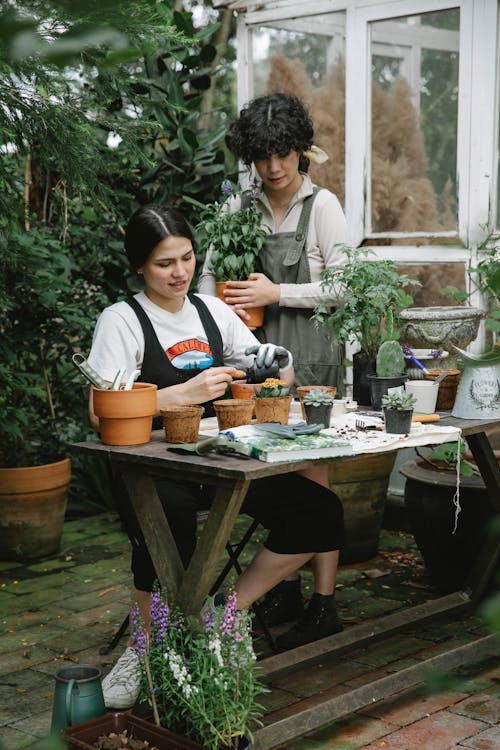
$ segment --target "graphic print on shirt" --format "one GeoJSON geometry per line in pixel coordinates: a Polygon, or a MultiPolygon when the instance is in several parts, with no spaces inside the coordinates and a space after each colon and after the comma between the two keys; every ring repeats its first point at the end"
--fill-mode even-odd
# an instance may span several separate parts
{"type": "Polygon", "coordinates": [[[211,350],[208,344],[195,338],[191,338],[177,343],[167,349],[166,354],[172,365],[178,369],[183,370],[187,370],[197,368],[202,370],[212,366],[214,361],[211,350]]]}

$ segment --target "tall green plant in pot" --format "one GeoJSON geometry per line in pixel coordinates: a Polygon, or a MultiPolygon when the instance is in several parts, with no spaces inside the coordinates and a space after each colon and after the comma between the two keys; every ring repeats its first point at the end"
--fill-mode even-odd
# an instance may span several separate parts
{"type": "Polygon", "coordinates": [[[410,285],[420,285],[418,281],[410,279],[407,275],[398,273],[396,263],[392,261],[369,259],[376,254],[368,248],[355,248],[343,247],[346,262],[341,266],[324,270],[322,284],[324,289],[332,292],[332,299],[344,296],[344,305],[337,307],[324,302],[315,308],[313,318],[317,324],[323,326],[333,344],[358,342],[360,349],[353,359],[353,398],[362,404],[371,404],[371,399],[368,375],[376,372],[376,356],[382,343],[389,338],[398,338],[399,312],[410,306],[414,300],[406,290],[410,285]],[[388,333],[388,315],[390,329],[388,333]]]}
{"type": "MultiPolygon", "coordinates": [[[[209,268],[216,276],[216,293],[219,298],[224,299],[224,285],[227,280],[240,281],[246,280],[256,269],[257,258],[264,246],[267,230],[261,227],[261,214],[255,203],[252,190],[243,192],[227,180],[221,184],[222,200],[203,207],[200,214],[200,221],[195,229],[196,237],[199,250],[209,258],[209,268]],[[232,209],[232,203],[238,195],[241,199],[240,208],[232,209]]],[[[253,308],[248,310],[252,319],[245,321],[248,326],[255,328],[262,325],[264,308],[253,308]]]]}

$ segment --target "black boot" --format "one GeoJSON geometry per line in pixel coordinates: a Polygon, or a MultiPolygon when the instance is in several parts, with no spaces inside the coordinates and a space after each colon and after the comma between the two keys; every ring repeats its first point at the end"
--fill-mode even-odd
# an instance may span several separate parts
{"type": "Polygon", "coordinates": [[[304,614],[304,605],[301,592],[300,578],[297,579],[290,581],[282,581],[270,590],[266,595],[259,607],[259,613],[265,625],[270,627],[294,620],[304,614]]]}
{"type": "Polygon", "coordinates": [[[276,645],[279,650],[288,650],[317,640],[342,631],[343,627],[337,612],[334,595],[322,595],[318,593],[314,593],[304,614],[291,629],[276,639],[276,645]]]}

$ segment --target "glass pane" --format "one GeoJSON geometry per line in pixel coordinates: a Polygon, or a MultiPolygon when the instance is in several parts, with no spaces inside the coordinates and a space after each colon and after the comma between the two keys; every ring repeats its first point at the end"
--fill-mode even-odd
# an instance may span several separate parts
{"type": "Polygon", "coordinates": [[[456,179],[459,37],[460,9],[452,9],[370,23],[372,88],[371,144],[371,232],[441,232],[457,230],[457,186],[456,179]]]}
{"type": "Polygon", "coordinates": [[[334,192],[343,206],[345,189],[345,86],[344,63],[345,37],[345,15],[342,11],[286,20],[272,26],[255,27],[251,33],[254,97],[275,91],[286,91],[295,94],[306,104],[314,124],[315,144],[327,152],[329,160],[321,166],[310,165],[309,174],[315,183],[334,192]]]}

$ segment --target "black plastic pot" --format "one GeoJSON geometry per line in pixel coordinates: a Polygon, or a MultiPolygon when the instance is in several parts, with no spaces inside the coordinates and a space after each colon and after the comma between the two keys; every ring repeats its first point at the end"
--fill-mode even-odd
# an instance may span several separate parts
{"type": "Polygon", "coordinates": [[[371,405],[371,400],[370,383],[368,379],[368,375],[376,373],[376,365],[375,360],[368,357],[359,351],[353,357],[353,398],[360,405],[371,405]]]}
{"type": "Polygon", "coordinates": [[[407,375],[403,375],[392,377],[380,377],[374,374],[369,374],[367,377],[370,384],[371,404],[374,410],[380,411],[382,407],[382,396],[386,395],[391,392],[392,389],[402,390],[402,387],[407,379],[407,375]]]}
{"type": "Polygon", "coordinates": [[[456,489],[456,475],[454,471],[445,471],[432,468],[421,459],[405,462],[400,470],[406,479],[404,500],[411,529],[423,558],[431,581],[440,593],[450,593],[462,588],[477,557],[485,536],[488,522],[493,516],[493,509],[488,497],[483,481],[480,477],[460,477],[460,512],[455,533],[455,506],[453,499],[456,489]]]}
{"type": "Polygon", "coordinates": [[[329,427],[332,408],[332,404],[322,404],[318,405],[303,403],[306,419],[307,424],[322,424],[326,427],[329,427]]]}
{"type": "Polygon", "coordinates": [[[413,409],[405,410],[400,410],[383,407],[383,412],[386,432],[396,434],[408,434],[411,429],[411,425],[413,409]]]}

